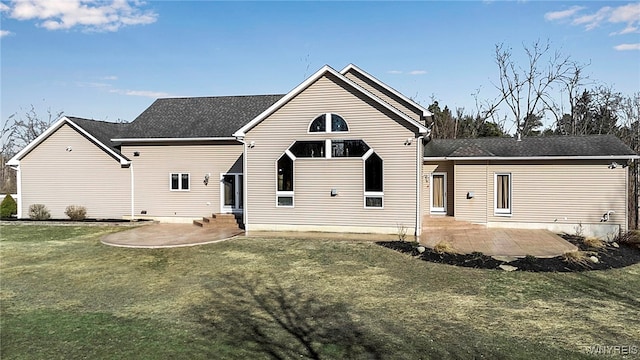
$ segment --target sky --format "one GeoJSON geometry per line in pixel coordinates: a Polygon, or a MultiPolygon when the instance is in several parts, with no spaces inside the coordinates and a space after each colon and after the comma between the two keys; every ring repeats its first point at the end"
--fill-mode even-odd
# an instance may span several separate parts
{"type": "Polygon", "coordinates": [[[530,1],[310,2],[265,2],[95,0],[0,0],[0,117],[4,123],[11,114],[22,115],[33,105],[40,116],[61,111],[66,115],[110,121],[132,121],[157,98],[170,97],[281,94],[288,92],[326,64],[339,71],[351,62],[426,107],[434,100],[453,109],[461,107],[472,113],[476,107],[473,92],[480,101],[497,97],[498,70],[495,60],[495,45],[504,44],[523,65],[525,58],[523,48],[537,41],[550,42],[551,48],[586,66],[585,72],[595,84],[605,84],[627,96],[640,91],[640,2],[624,1],[595,2],[530,1]]]}

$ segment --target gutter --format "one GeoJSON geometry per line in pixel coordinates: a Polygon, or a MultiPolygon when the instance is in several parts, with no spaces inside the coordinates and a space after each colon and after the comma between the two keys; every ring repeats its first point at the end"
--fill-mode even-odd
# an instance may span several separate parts
{"type": "Polygon", "coordinates": [[[234,141],[238,139],[235,137],[197,137],[193,138],[120,138],[110,139],[110,141],[115,142],[125,143],[130,142],[143,143],[158,142],[178,142],[201,141],[234,141]]]}
{"type": "Polygon", "coordinates": [[[547,156],[517,157],[491,156],[493,157],[446,157],[448,156],[440,157],[423,157],[423,161],[440,161],[449,160],[472,161],[479,160],[477,161],[506,160],[604,160],[627,159],[629,160],[640,159],[640,156],[636,155],[609,155],[605,156],[547,156]]]}

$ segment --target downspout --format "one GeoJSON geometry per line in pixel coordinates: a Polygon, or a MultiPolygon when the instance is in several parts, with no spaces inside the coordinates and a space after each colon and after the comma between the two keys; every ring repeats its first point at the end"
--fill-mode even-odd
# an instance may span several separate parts
{"type": "Polygon", "coordinates": [[[134,207],[135,203],[134,198],[135,200],[135,188],[134,173],[133,162],[131,161],[129,166],[130,170],[131,188],[131,196],[130,194],[131,200],[131,216],[130,221],[133,222],[134,220],[135,209],[134,207]]]}
{"type": "Polygon", "coordinates": [[[416,240],[418,243],[421,233],[422,227],[421,220],[422,222],[421,205],[422,201],[421,188],[422,175],[421,171],[422,167],[422,159],[421,152],[423,136],[419,136],[416,141],[416,207],[415,234],[416,240]]]}
{"type": "Polygon", "coordinates": [[[242,143],[243,147],[243,207],[242,211],[243,221],[245,233],[248,233],[248,227],[249,229],[248,220],[248,206],[247,202],[248,196],[248,188],[247,183],[248,185],[247,166],[247,145],[243,138],[239,137],[236,137],[236,141],[242,143]]]}
{"type": "Polygon", "coordinates": [[[636,215],[635,228],[638,229],[640,228],[640,205],[638,189],[639,184],[640,180],[640,172],[638,167],[640,166],[640,162],[638,158],[634,159],[633,160],[635,172],[634,187],[634,199],[636,207],[636,215]]]}

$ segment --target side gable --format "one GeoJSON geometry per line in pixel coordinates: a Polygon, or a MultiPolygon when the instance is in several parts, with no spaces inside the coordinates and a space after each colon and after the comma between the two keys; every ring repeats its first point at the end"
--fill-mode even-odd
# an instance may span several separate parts
{"type": "Polygon", "coordinates": [[[388,103],[402,111],[416,120],[420,120],[433,115],[427,109],[404,95],[353,64],[349,64],[340,72],[354,82],[361,86],[388,103]]]}
{"type": "Polygon", "coordinates": [[[118,131],[116,128],[122,124],[109,123],[92,120],[63,116],[44,132],[30,143],[6,163],[10,166],[17,166],[22,159],[34,149],[65,125],[69,126],[84,137],[90,141],[103,151],[116,160],[122,165],[128,165],[131,161],[121,154],[107,139],[118,131]]]}
{"type": "Polygon", "coordinates": [[[428,129],[423,125],[363,88],[350,80],[329,66],[326,65],[279,100],[233,134],[236,137],[244,137],[246,133],[279,109],[322,77],[326,75],[331,75],[336,78],[346,86],[352,88],[366,97],[381,105],[399,117],[420,133],[427,133],[428,129]]]}

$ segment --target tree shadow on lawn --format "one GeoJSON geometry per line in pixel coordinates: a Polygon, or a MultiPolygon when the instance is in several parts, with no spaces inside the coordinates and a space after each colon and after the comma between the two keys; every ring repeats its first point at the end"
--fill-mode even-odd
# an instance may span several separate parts
{"type": "MultiPolygon", "coordinates": [[[[533,339],[518,339],[477,326],[471,321],[450,319],[448,314],[432,313],[423,317],[425,321],[415,333],[415,319],[409,320],[409,324],[391,314],[380,315],[385,312],[378,309],[358,313],[359,317],[365,316],[360,322],[348,303],[336,301],[327,295],[317,296],[302,291],[294,285],[283,286],[282,282],[270,277],[252,277],[236,274],[227,276],[222,280],[210,279],[207,288],[209,295],[206,301],[192,310],[215,357],[240,358],[256,358],[261,354],[273,359],[391,359],[448,359],[481,358],[501,359],[562,358],[567,359],[580,358],[584,355],[572,350],[556,348],[533,339]],[[385,316],[395,319],[389,323],[385,316]]],[[[433,310],[416,308],[414,312],[427,313],[433,310]]]]}
{"type": "Polygon", "coordinates": [[[354,358],[381,359],[383,351],[381,344],[351,317],[348,304],[340,302],[334,302],[327,298],[322,299],[313,295],[306,294],[293,287],[284,288],[278,281],[264,281],[239,275],[231,275],[217,284],[211,284],[208,288],[210,298],[203,306],[195,309],[200,324],[206,337],[218,341],[222,337],[224,342],[233,347],[240,347],[254,352],[263,353],[274,359],[303,358],[313,359],[336,358],[354,358]]]}

